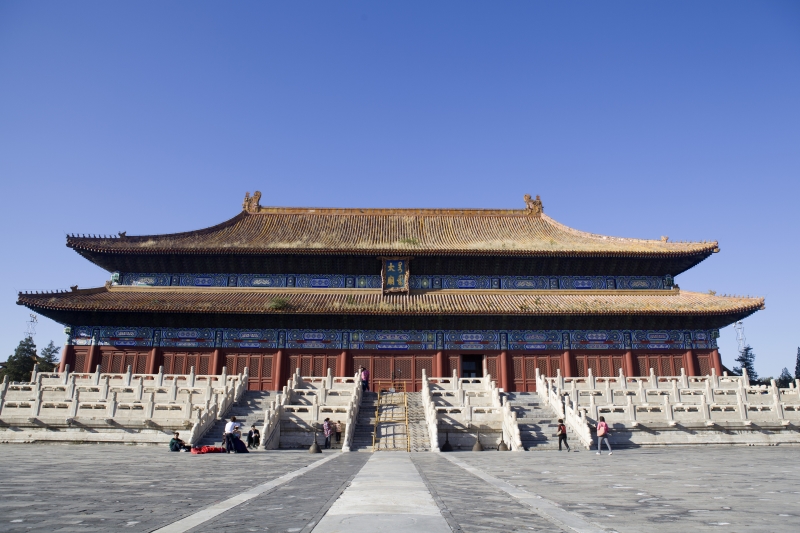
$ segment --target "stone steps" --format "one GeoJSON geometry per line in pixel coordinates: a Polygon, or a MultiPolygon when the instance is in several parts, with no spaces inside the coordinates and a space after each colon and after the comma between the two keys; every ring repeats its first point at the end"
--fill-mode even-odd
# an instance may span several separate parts
{"type": "MultiPolygon", "coordinates": [[[[508,400],[510,407],[517,415],[517,422],[523,447],[527,450],[539,450],[558,449],[558,438],[557,434],[558,418],[554,412],[540,403],[538,398],[535,394],[521,393],[509,393],[508,400]]],[[[577,446],[578,440],[573,431],[567,425],[567,439],[571,447],[577,446]]]]}
{"type": "Polygon", "coordinates": [[[279,392],[273,391],[246,391],[239,403],[234,404],[223,417],[214,424],[199,441],[197,445],[221,446],[225,425],[233,415],[241,425],[243,437],[253,423],[260,430],[264,422],[263,415],[266,408],[275,398],[279,392]]]}

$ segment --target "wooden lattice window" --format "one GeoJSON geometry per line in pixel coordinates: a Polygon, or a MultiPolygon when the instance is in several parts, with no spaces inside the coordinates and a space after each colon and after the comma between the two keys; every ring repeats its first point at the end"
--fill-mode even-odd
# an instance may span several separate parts
{"type": "Polygon", "coordinates": [[[416,368],[415,377],[418,381],[422,379],[422,370],[424,369],[428,377],[432,377],[433,359],[430,357],[416,357],[416,368]]]}

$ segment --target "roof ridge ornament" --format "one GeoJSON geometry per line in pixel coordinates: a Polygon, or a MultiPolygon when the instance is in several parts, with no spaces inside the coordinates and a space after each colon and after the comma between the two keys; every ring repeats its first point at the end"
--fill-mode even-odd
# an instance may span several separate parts
{"type": "Polygon", "coordinates": [[[246,193],[242,206],[243,210],[249,213],[255,213],[259,211],[260,207],[260,201],[261,195],[260,191],[254,191],[252,198],[249,192],[246,193]]]}
{"type": "Polygon", "coordinates": [[[543,205],[539,195],[537,195],[535,200],[532,199],[531,195],[525,193],[524,198],[526,205],[527,214],[531,215],[540,216],[543,212],[543,205]]]}

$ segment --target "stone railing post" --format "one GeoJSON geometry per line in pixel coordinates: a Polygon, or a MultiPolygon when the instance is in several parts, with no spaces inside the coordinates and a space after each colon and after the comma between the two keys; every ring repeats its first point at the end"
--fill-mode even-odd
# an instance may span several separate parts
{"type": "Polygon", "coordinates": [[[77,417],[79,407],[80,397],[80,390],[75,391],[74,397],[71,401],[70,407],[68,413],[68,417],[73,418],[77,417]]]}
{"type": "Polygon", "coordinates": [[[135,389],[135,398],[137,401],[141,401],[143,396],[144,385],[142,376],[139,376],[136,381],[137,381],[135,389]]]}
{"type": "Polygon", "coordinates": [[[195,372],[195,368],[196,367],[192,366],[190,368],[190,372],[188,378],[188,386],[190,387],[194,387],[196,378],[195,372]]]}
{"type": "Polygon", "coordinates": [[[37,381],[38,371],[38,364],[34,364],[33,371],[32,369],[31,376],[31,383],[35,383],[37,381]]]}
{"type": "Polygon", "coordinates": [[[154,412],[154,392],[148,393],[148,398],[145,407],[145,418],[150,420],[153,416],[154,412]]]}
{"type": "Polygon", "coordinates": [[[106,413],[108,418],[112,418],[115,416],[117,408],[117,392],[111,392],[110,398],[107,405],[107,411],[106,413]]]}
{"type": "Polygon", "coordinates": [[[664,408],[667,420],[670,425],[674,425],[674,419],[673,406],[671,405],[669,395],[664,395],[663,398],[664,408]]]}
{"type": "Polygon", "coordinates": [[[92,382],[94,386],[99,386],[101,377],[101,365],[98,365],[95,371],[92,382]]]}
{"type": "Polygon", "coordinates": [[[619,371],[619,375],[620,385],[623,390],[627,390],[627,380],[626,376],[625,376],[622,368],[620,368],[619,371]]]}
{"type": "Polygon", "coordinates": [[[587,379],[589,386],[592,390],[596,388],[596,380],[592,370],[591,366],[589,366],[587,379]]]}
{"type": "Polygon", "coordinates": [[[100,390],[100,399],[105,402],[108,398],[109,392],[109,375],[104,375],[101,381],[100,390]]]}
{"type": "Polygon", "coordinates": [[[628,417],[633,426],[637,425],[637,418],[636,407],[633,403],[632,397],[627,395],[627,404],[626,408],[628,412],[628,417]]]}
{"type": "Polygon", "coordinates": [[[63,379],[62,382],[63,385],[67,385],[69,376],[70,374],[70,367],[67,363],[64,367],[64,372],[62,376],[63,379]]]}
{"type": "Polygon", "coordinates": [[[333,377],[332,372],[330,368],[327,369],[326,382],[326,387],[324,388],[330,389],[334,388],[333,387],[333,377]]]}
{"type": "Polygon", "coordinates": [[[9,384],[9,380],[8,375],[4,375],[3,380],[1,385],[0,383],[0,414],[2,413],[2,409],[5,401],[5,396],[6,396],[9,384]]]}
{"type": "Polygon", "coordinates": [[[654,369],[650,367],[650,372],[648,380],[651,387],[655,389],[659,389],[659,383],[657,377],[655,376],[654,369]]]}
{"type": "Polygon", "coordinates": [[[452,373],[452,386],[453,390],[456,390],[460,388],[460,382],[458,376],[457,370],[455,368],[452,373]]]}
{"type": "Polygon", "coordinates": [[[131,365],[128,365],[127,368],[124,379],[124,386],[128,388],[131,384],[132,378],[132,369],[131,365]]]}
{"type": "Polygon", "coordinates": [[[76,384],[76,379],[74,374],[72,374],[69,379],[68,383],[65,390],[65,399],[72,398],[75,392],[76,384]]]}
{"type": "Polygon", "coordinates": [[[178,379],[174,378],[171,383],[169,391],[169,401],[175,402],[177,399],[178,389],[177,384],[177,380],[178,379]]]}
{"type": "Polygon", "coordinates": [[[160,365],[156,380],[156,386],[163,386],[164,376],[164,367],[160,365]]]}
{"type": "Polygon", "coordinates": [[[747,405],[745,400],[741,392],[737,390],[737,408],[739,411],[741,420],[747,420],[748,418],[747,405]]]}

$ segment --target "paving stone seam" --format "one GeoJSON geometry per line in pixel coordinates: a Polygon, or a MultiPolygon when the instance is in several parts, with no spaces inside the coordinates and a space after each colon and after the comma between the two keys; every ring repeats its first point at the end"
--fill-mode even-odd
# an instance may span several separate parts
{"type": "Polygon", "coordinates": [[[435,502],[439,508],[441,513],[451,529],[455,533],[463,533],[463,530],[453,516],[451,512],[448,508],[426,476],[421,466],[417,464],[412,455],[412,462],[417,470],[424,484],[430,493],[435,502]]]}
{"type": "Polygon", "coordinates": [[[209,506],[172,523],[153,531],[153,533],[184,533],[212,519],[229,510],[258,496],[268,492],[342,455],[333,454],[327,457],[265,483],[255,486],[227,499],[209,506]]]}
{"type": "Polygon", "coordinates": [[[529,507],[538,514],[555,525],[567,531],[573,531],[577,533],[606,533],[610,530],[586,521],[583,517],[564,509],[558,504],[539,495],[514,486],[477,468],[458,460],[448,453],[440,455],[468,472],[478,477],[529,507]]]}
{"type": "Polygon", "coordinates": [[[318,512],[313,516],[309,522],[299,533],[310,533],[324,516],[330,508],[346,489],[350,486],[352,481],[356,476],[366,465],[367,461],[365,461],[361,468],[358,469],[344,481],[337,491],[328,500],[318,512]]]}

